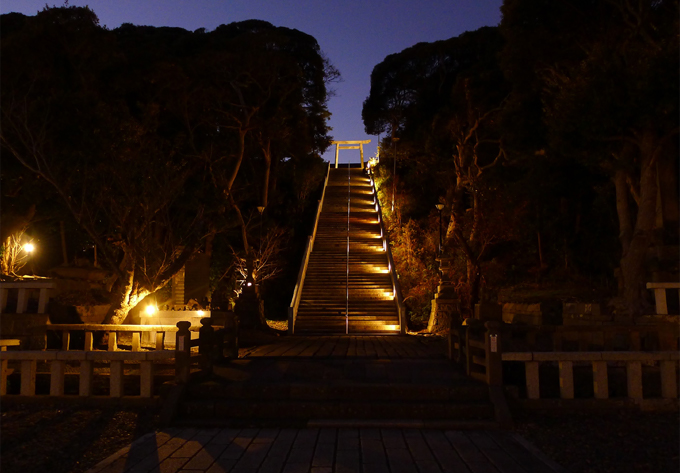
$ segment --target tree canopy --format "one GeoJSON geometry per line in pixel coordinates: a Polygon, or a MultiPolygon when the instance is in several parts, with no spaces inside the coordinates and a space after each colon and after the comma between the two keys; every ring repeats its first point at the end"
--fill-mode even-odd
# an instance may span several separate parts
{"type": "MultiPolygon", "coordinates": [[[[389,200],[394,189],[398,204],[389,218],[397,256],[406,233],[421,232],[423,241],[430,242],[437,233],[435,203],[443,203],[445,256],[455,261],[458,294],[469,312],[480,297],[493,300],[498,289],[522,280],[607,279],[617,276],[620,300],[616,310],[638,314],[644,309],[645,287],[658,263],[649,262],[649,249],[655,245],[677,245],[678,1],[608,2],[588,1],[506,0],[502,8],[503,18],[499,27],[486,27],[435,43],[420,43],[388,57],[373,69],[370,92],[361,111],[367,133],[386,134],[377,171],[383,194],[389,200]]],[[[424,262],[435,258],[437,249],[428,242],[420,260],[434,278],[434,267],[424,262]]],[[[418,313],[428,302],[422,298],[410,305],[418,313]]],[[[417,265],[396,262],[403,274],[417,265]]],[[[413,287],[414,294],[428,292],[413,287]]]]}
{"type": "Polygon", "coordinates": [[[112,304],[108,320],[118,324],[142,298],[164,286],[187,260],[210,245],[216,235],[229,235],[229,245],[242,250],[244,259],[253,255],[251,216],[256,207],[275,207],[286,199],[277,186],[279,176],[288,176],[296,166],[315,165],[330,142],[327,124],[328,83],[337,78],[337,72],[321,52],[315,39],[305,33],[254,20],[221,26],[210,32],[125,24],[113,31],[100,27],[95,13],[87,7],[46,8],[33,17],[11,14],[0,17],[2,36],[2,129],[0,138],[3,151],[52,187],[80,227],[98,247],[104,267],[111,272],[106,284],[112,304]]]}

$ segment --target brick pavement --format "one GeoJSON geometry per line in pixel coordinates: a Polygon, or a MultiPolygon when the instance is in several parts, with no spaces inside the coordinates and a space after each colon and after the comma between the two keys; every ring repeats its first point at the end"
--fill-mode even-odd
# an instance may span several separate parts
{"type": "Polygon", "coordinates": [[[382,429],[324,428],[316,429],[226,428],[220,429],[170,428],[162,431],[145,435],[87,472],[94,473],[346,473],[552,473],[565,471],[522,438],[510,432],[498,431],[453,431],[406,429],[382,429]]]}

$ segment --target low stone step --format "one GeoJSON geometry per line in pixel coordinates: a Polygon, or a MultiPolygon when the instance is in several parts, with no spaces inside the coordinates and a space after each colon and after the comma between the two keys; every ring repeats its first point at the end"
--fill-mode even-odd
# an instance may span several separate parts
{"type": "Polygon", "coordinates": [[[447,418],[466,419],[488,419],[493,416],[494,410],[492,404],[483,402],[459,404],[443,402],[341,401],[337,400],[308,402],[291,400],[287,401],[269,399],[261,401],[229,400],[189,400],[183,406],[184,414],[192,418],[222,419],[226,420],[245,419],[252,421],[256,419],[305,420],[318,418],[325,419],[345,419],[358,418],[391,419],[397,418],[408,419],[443,419],[447,418]]]}
{"type": "Polygon", "coordinates": [[[421,384],[393,383],[360,383],[348,381],[311,383],[307,382],[290,383],[282,382],[263,383],[245,382],[231,382],[227,383],[213,382],[193,385],[188,388],[187,395],[193,399],[266,400],[274,399],[283,400],[327,400],[390,401],[459,402],[476,401],[488,397],[488,387],[480,383],[473,383],[461,378],[461,384],[457,386],[428,383],[421,384]]]}

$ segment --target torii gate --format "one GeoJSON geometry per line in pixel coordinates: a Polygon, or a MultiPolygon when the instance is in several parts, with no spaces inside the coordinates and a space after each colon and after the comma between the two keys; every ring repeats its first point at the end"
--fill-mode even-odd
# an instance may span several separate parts
{"type": "Polygon", "coordinates": [[[363,144],[367,144],[371,142],[371,140],[364,140],[362,141],[332,141],[331,144],[336,144],[335,161],[335,168],[338,168],[339,149],[360,149],[361,165],[361,169],[363,169],[364,165],[363,144]]]}

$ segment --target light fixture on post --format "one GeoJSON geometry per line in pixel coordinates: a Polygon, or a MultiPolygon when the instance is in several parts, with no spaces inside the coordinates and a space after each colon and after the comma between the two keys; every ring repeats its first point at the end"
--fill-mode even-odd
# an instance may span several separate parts
{"type": "Polygon", "coordinates": [[[31,274],[35,275],[34,258],[32,258],[32,257],[36,249],[34,244],[30,242],[24,244],[22,248],[25,253],[26,253],[26,257],[29,258],[31,274]]]}
{"type": "Polygon", "coordinates": [[[262,253],[262,235],[263,217],[263,213],[265,209],[265,206],[258,206],[257,209],[260,215],[259,236],[258,247],[259,245],[258,252],[259,252],[258,257],[258,264],[261,259],[262,253]]]}
{"type": "Polygon", "coordinates": [[[398,137],[394,137],[394,133],[392,137],[394,166],[392,180],[393,185],[392,188],[392,199],[391,212],[394,212],[395,206],[396,182],[396,166],[397,160],[396,143],[399,139],[398,137]]]}
{"type": "Polygon", "coordinates": [[[442,211],[445,205],[441,203],[437,203],[436,207],[439,213],[439,253],[441,254],[443,250],[442,233],[442,211]]]}

